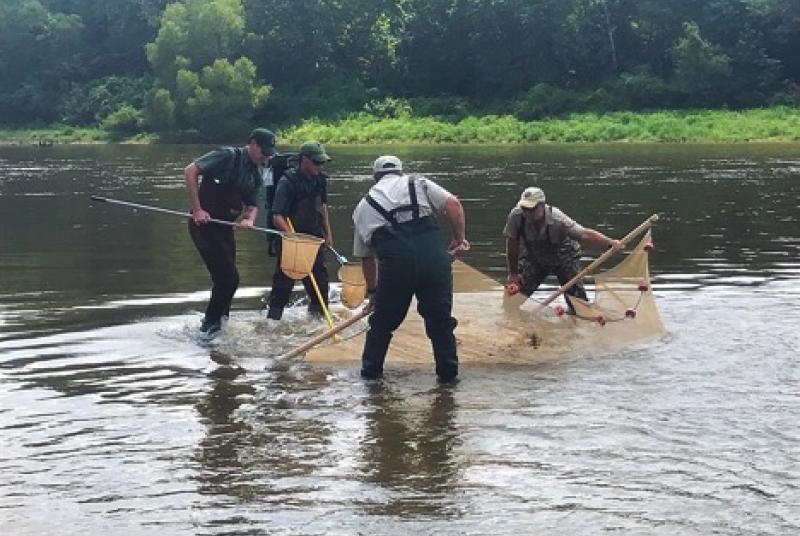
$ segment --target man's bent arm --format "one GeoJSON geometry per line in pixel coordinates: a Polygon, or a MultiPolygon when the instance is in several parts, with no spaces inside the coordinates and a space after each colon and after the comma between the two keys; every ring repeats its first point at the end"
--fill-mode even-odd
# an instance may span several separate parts
{"type": "Polygon", "coordinates": [[[465,238],[465,214],[462,206],[460,202],[456,197],[451,195],[445,203],[444,212],[447,218],[451,228],[453,241],[463,242],[465,238]]]}
{"type": "Polygon", "coordinates": [[[361,258],[362,268],[368,290],[374,290],[377,285],[377,263],[373,252],[370,252],[370,256],[361,258]]]}
{"type": "Polygon", "coordinates": [[[506,237],[506,252],[507,268],[510,280],[512,278],[518,278],[519,272],[519,239],[517,239],[506,237]]]}
{"type": "Polygon", "coordinates": [[[591,228],[584,228],[581,238],[581,242],[585,242],[602,248],[612,248],[616,251],[624,250],[624,245],[618,240],[610,238],[604,234],[591,228]]]}
{"type": "Polygon", "coordinates": [[[208,213],[202,208],[199,197],[199,181],[200,171],[196,164],[192,162],[184,169],[184,180],[194,222],[198,224],[207,222],[210,217],[208,213]]]}

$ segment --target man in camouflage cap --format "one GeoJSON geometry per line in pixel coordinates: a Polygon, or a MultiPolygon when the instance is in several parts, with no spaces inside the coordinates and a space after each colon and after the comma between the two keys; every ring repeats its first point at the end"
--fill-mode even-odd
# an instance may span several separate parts
{"type": "MultiPolygon", "coordinates": [[[[557,208],[547,204],[544,192],[538,186],[524,189],[517,204],[509,213],[503,232],[506,239],[506,254],[508,271],[507,289],[529,296],[537,289],[548,275],[554,274],[562,286],[580,272],[581,242],[620,250],[624,247],[619,240],[612,239],[596,230],[582,226],[557,208]]],[[[587,296],[582,283],[578,283],[565,292],[569,295],[586,300],[587,296]]],[[[574,308],[567,297],[570,312],[574,313],[574,308]]]]}

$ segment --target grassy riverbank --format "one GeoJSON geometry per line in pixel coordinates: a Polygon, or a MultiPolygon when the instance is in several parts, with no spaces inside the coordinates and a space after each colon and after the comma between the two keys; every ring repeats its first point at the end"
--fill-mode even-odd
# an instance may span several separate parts
{"type": "Polygon", "coordinates": [[[431,118],[404,117],[381,120],[363,113],[332,124],[310,120],[280,133],[283,142],[298,142],[308,139],[317,139],[333,143],[529,143],[555,142],[559,143],[582,142],[707,142],[788,141],[800,140],[800,108],[775,107],[740,111],[715,110],[711,111],[662,111],[646,113],[618,112],[603,114],[586,113],[539,121],[523,122],[511,116],[468,117],[456,122],[447,122],[431,118]]]}
{"type": "MultiPolygon", "coordinates": [[[[765,141],[800,141],[800,107],[774,107],[738,111],[715,110],[681,111],[661,111],[644,113],[618,112],[603,114],[585,113],[524,123],[512,116],[470,116],[457,121],[447,121],[431,117],[414,117],[380,118],[364,113],[355,114],[343,120],[327,123],[312,119],[279,131],[281,143],[294,144],[310,139],[317,139],[327,143],[350,144],[379,143],[460,143],[494,144],[613,142],[668,142],[719,143],[765,141]]],[[[100,128],[62,126],[44,128],[0,129],[0,144],[103,143],[115,140],[100,128]]],[[[140,134],[123,141],[131,143],[146,143],[157,141],[157,136],[140,134]]]]}
{"type": "Polygon", "coordinates": [[[109,137],[106,132],[99,128],[85,127],[76,127],[65,125],[55,125],[47,127],[5,128],[0,128],[0,144],[11,145],[43,145],[73,143],[101,143],[109,141],[109,137]]]}
{"type": "MultiPolygon", "coordinates": [[[[54,125],[47,127],[4,128],[0,125],[0,145],[42,145],[65,144],[92,144],[119,141],[104,130],[98,127],[79,127],[67,125],[54,125]]],[[[122,140],[126,143],[149,143],[155,140],[155,135],[144,133],[122,140]]]]}

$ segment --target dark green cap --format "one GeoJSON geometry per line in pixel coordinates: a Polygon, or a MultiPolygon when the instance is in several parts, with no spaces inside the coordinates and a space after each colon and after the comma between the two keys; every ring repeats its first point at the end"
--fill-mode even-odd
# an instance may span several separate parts
{"type": "Polygon", "coordinates": [[[256,128],[251,133],[248,139],[248,142],[255,140],[266,156],[273,156],[277,154],[275,146],[275,136],[273,132],[265,128],[256,128]]]}
{"type": "Polygon", "coordinates": [[[324,147],[321,143],[314,141],[310,141],[302,144],[299,150],[299,154],[307,156],[318,163],[324,163],[330,161],[331,159],[325,151],[324,147]]]}

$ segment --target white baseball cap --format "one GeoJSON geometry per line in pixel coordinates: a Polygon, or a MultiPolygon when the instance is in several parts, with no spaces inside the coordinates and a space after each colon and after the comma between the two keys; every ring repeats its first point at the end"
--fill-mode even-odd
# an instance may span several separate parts
{"type": "Polygon", "coordinates": [[[523,192],[517,205],[518,208],[524,208],[531,209],[540,203],[544,203],[546,199],[543,190],[537,187],[528,187],[523,192]]]}
{"type": "Polygon", "coordinates": [[[388,155],[384,155],[376,159],[373,165],[373,172],[378,173],[392,171],[402,171],[402,162],[396,156],[388,155]]]}

